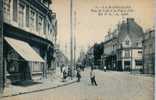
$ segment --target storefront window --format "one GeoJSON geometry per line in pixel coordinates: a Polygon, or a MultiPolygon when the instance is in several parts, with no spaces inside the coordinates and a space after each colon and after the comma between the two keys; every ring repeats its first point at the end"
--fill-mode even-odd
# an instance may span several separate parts
{"type": "Polygon", "coordinates": [[[13,60],[9,62],[9,66],[8,71],[10,73],[15,73],[19,72],[19,62],[15,61],[14,62],[13,60]]]}
{"type": "Polygon", "coordinates": [[[33,63],[32,64],[32,72],[41,72],[42,70],[42,68],[41,63],[35,62],[33,63]]]}

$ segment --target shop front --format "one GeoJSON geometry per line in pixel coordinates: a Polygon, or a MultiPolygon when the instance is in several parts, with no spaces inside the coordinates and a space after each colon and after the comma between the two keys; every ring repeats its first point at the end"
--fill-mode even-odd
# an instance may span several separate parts
{"type": "Polygon", "coordinates": [[[45,72],[46,63],[44,59],[40,56],[40,54],[35,51],[27,42],[8,37],[4,37],[5,43],[6,44],[4,48],[4,57],[5,73],[5,77],[6,81],[9,80],[12,82],[10,83],[14,83],[22,81],[33,80],[34,78],[34,76],[43,77],[45,72]]]}

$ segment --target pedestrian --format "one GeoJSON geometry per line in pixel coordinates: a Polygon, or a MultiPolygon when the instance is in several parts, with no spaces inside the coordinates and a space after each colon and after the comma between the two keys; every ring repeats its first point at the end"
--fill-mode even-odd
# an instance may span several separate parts
{"type": "Polygon", "coordinates": [[[65,82],[67,77],[67,72],[65,66],[63,69],[63,82],[65,82]]]}
{"type": "Polygon", "coordinates": [[[104,66],[104,70],[106,73],[106,66],[104,66]]]}
{"type": "Polygon", "coordinates": [[[77,82],[80,82],[81,77],[80,68],[79,66],[77,69],[77,82]]]}
{"type": "Polygon", "coordinates": [[[69,66],[68,69],[68,78],[69,76],[72,81],[72,70],[69,66]]]}
{"type": "Polygon", "coordinates": [[[90,77],[91,83],[92,85],[96,85],[97,87],[97,83],[95,77],[95,73],[93,67],[91,67],[90,77]]]}

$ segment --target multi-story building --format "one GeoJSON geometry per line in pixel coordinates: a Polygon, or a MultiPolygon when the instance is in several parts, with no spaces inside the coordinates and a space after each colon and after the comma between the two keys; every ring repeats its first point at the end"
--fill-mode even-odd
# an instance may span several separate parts
{"type": "Polygon", "coordinates": [[[94,65],[99,68],[101,69],[102,66],[100,66],[102,62],[101,61],[101,55],[102,55],[104,50],[103,49],[103,42],[99,43],[95,43],[93,47],[94,49],[93,54],[94,52],[94,65]]]}
{"type": "Polygon", "coordinates": [[[106,65],[107,69],[125,70],[141,70],[143,65],[142,62],[142,47],[143,31],[141,27],[135,22],[133,18],[127,18],[127,21],[122,21],[122,23],[118,25],[118,27],[112,32],[108,34],[105,38],[104,46],[104,50],[103,59],[104,65],[106,65]]]}
{"type": "Polygon", "coordinates": [[[143,29],[133,20],[135,19],[127,19],[127,22],[123,22],[119,27],[120,32],[119,30],[118,41],[118,51],[117,55],[118,54],[117,58],[118,66],[122,66],[122,69],[125,70],[125,69],[130,70],[142,70],[143,65],[142,60],[143,62],[142,57],[142,53],[143,55],[142,48],[143,33],[143,29]]]}
{"type": "Polygon", "coordinates": [[[4,12],[1,14],[3,19],[3,24],[2,22],[3,27],[2,36],[1,35],[3,42],[0,44],[3,45],[3,54],[1,54],[3,59],[3,66],[0,66],[3,71],[1,71],[2,76],[4,77],[0,79],[0,87],[4,86],[8,79],[13,83],[14,82],[21,81],[32,80],[37,77],[46,77],[47,71],[51,66],[51,63],[53,59],[54,43],[56,39],[57,31],[57,25],[56,14],[50,9],[52,4],[51,0],[2,0],[1,4],[3,8],[0,10],[4,12]]]}
{"type": "Polygon", "coordinates": [[[154,29],[150,29],[152,30],[147,30],[149,31],[145,32],[143,42],[143,54],[144,68],[143,66],[144,70],[144,73],[147,74],[154,74],[155,70],[153,69],[155,69],[154,64],[155,66],[155,30],[154,29]]]}
{"type": "Polygon", "coordinates": [[[103,51],[104,50],[102,57],[103,61],[102,63],[104,68],[104,66],[108,67],[106,68],[110,70],[115,70],[117,66],[116,63],[117,65],[117,60],[116,62],[117,58],[117,38],[118,40],[117,36],[118,34],[117,30],[112,31],[114,32],[108,32],[108,35],[106,35],[105,40],[103,45],[104,47],[103,51]]]}

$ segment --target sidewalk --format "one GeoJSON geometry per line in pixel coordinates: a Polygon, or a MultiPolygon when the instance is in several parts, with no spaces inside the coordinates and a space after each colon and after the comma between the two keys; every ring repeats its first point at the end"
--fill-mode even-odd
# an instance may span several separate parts
{"type": "Polygon", "coordinates": [[[13,96],[24,94],[36,92],[43,91],[56,88],[59,87],[65,86],[76,82],[76,78],[73,78],[73,80],[71,80],[67,78],[67,81],[64,82],[63,83],[61,78],[56,78],[58,79],[49,80],[51,79],[44,79],[36,80],[31,84],[29,84],[29,81],[28,83],[29,85],[21,85],[23,86],[17,85],[9,85],[9,86],[5,88],[4,92],[0,98],[8,97],[13,96]]]}

